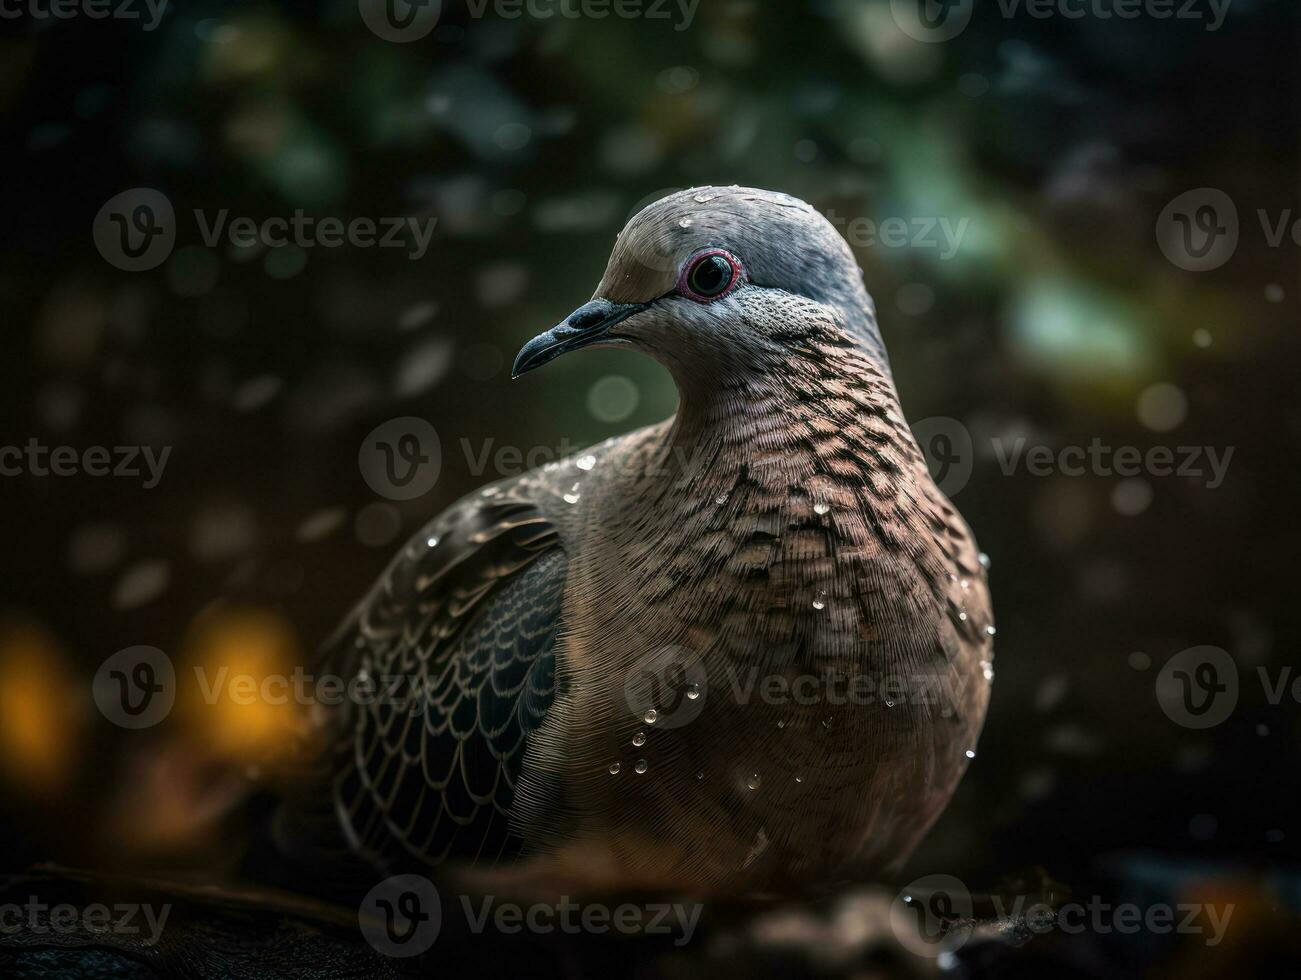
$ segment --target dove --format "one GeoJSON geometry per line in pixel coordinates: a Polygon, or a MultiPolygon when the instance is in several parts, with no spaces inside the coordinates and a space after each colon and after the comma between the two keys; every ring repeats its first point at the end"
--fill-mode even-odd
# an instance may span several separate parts
{"type": "Polygon", "coordinates": [[[695,188],[665,197],[637,213],[620,232],[594,298],[524,346],[513,366],[517,378],[583,348],[624,348],[645,353],[669,370],[680,396],[674,416],[469,494],[418,531],[325,648],[324,663],[378,695],[350,697],[317,719],[322,811],[350,852],[381,869],[468,868],[591,889],[670,888],[749,893],[896,872],[943,809],[974,755],[991,689],[994,627],[984,559],[965,521],[936,486],[901,409],[874,310],[852,251],[819,211],[786,194],[732,186],[695,188]]]}

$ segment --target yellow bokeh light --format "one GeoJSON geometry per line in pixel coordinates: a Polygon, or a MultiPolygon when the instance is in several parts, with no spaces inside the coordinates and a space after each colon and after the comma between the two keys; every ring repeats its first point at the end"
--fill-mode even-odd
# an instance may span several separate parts
{"type": "Polygon", "coordinates": [[[53,635],[37,624],[24,619],[0,620],[0,770],[6,783],[33,795],[52,796],[65,789],[73,772],[82,717],[77,704],[72,676],[63,652],[53,635]]]}
{"type": "Polygon", "coordinates": [[[187,694],[182,706],[182,716],[191,735],[216,754],[251,763],[265,761],[288,752],[307,708],[295,670],[301,652],[296,636],[284,617],[264,609],[223,606],[205,612],[194,622],[185,644],[185,669],[192,674],[180,686],[187,694]]]}

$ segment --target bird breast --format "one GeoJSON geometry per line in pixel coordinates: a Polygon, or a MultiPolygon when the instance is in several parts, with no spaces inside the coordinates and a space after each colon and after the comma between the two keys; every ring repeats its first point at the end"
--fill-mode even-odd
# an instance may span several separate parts
{"type": "Polygon", "coordinates": [[[573,825],[565,836],[605,842],[607,864],[655,883],[771,882],[855,865],[878,870],[900,862],[942,808],[968,761],[989,695],[980,625],[989,621],[988,595],[969,531],[930,480],[904,423],[886,409],[866,416],[852,397],[835,407],[786,406],[780,428],[764,413],[751,413],[743,440],[722,432],[712,445],[683,447],[671,421],[606,445],[593,457],[610,475],[582,507],[572,508],[568,533],[578,544],[571,558],[558,696],[533,763],[557,771],[565,786],[573,825]],[[851,421],[823,424],[839,410],[851,421]]]}

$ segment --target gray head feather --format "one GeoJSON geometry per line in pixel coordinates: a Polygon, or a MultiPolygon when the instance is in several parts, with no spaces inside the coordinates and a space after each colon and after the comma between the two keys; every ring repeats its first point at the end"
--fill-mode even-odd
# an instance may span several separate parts
{"type": "Polygon", "coordinates": [[[831,223],[806,202],[778,192],[732,186],[690,188],[654,202],[632,218],[620,234],[596,295],[617,303],[646,303],[673,291],[683,264],[699,250],[713,246],[726,249],[742,261],[749,285],[780,290],[830,307],[848,332],[873,354],[883,369],[889,369],[872,301],[863,284],[862,273],[850,248],[831,223]]]}

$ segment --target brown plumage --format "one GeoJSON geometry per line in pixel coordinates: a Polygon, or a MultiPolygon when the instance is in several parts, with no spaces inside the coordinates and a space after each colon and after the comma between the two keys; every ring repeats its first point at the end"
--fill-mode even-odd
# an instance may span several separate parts
{"type": "Polygon", "coordinates": [[[456,861],[586,885],[751,889],[810,884],[847,873],[875,873],[898,867],[946,804],[974,749],[988,700],[993,627],[986,578],[969,528],[933,483],[903,416],[860,272],[844,242],[812,207],[784,195],[742,188],[699,188],[664,199],[635,216],[620,236],[595,299],[521,351],[517,373],[584,345],[641,349],[669,367],[682,397],[677,415],[526,475],[499,482],[457,503],[414,538],[336,638],[327,655],[337,670],[406,677],[406,705],[349,705],[323,719],[334,805],[347,839],[357,852],[387,867],[456,861]]]}

